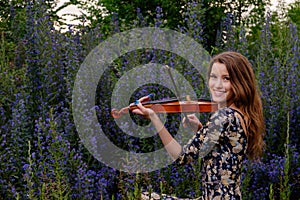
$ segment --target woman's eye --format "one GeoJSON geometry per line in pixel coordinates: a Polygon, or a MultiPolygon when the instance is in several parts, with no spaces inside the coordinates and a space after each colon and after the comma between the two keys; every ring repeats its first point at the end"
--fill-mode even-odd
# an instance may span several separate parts
{"type": "Polygon", "coordinates": [[[224,80],[229,81],[231,79],[228,77],[224,77],[224,80]]]}

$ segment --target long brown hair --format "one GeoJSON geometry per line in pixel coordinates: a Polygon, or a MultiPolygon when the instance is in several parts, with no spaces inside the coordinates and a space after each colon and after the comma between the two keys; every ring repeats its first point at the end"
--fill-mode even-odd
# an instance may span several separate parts
{"type": "Polygon", "coordinates": [[[213,57],[209,67],[208,74],[208,78],[211,72],[212,65],[217,62],[225,65],[229,74],[230,79],[232,88],[232,96],[230,96],[227,103],[228,107],[233,102],[237,108],[241,110],[247,119],[246,130],[248,141],[247,155],[251,160],[257,159],[263,154],[264,146],[263,135],[265,131],[265,127],[263,113],[262,103],[252,67],[252,66],[248,59],[239,53],[235,52],[224,52],[213,57]]]}

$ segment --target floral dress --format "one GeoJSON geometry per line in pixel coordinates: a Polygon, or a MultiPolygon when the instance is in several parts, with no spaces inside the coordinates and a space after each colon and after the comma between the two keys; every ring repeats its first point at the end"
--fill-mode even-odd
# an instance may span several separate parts
{"type": "Polygon", "coordinates": [[[240,182],[241,177],[242,163],[246,155],[247,143],[247,137],[242,127],[242,123],[239,117],[244,117],[238,111],[231,108],[223,108],[213,113],[207,124],[200,129],[182,150],[182,155],[175,161],[180,164],[187,164],[196,159],[201,158],[203,159],[201,172],[202,174],[202,181],[203,187],[201,199],[210,200],[217,200],[221,199],[236,200],[241,199],[240,182]]]}

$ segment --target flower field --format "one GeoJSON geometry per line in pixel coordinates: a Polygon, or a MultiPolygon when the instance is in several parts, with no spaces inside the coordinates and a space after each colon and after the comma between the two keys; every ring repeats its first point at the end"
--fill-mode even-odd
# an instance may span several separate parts
{"type": "MultiPolygon", "coordinates": [[[[42,4],[28,3],[23,18],[26,19],[23,25],[14,29],[12,35],[20,35],[12,48],[6,40],[7,33],[1,31],[0,54],[0,199],[137,199],[143,190],[175,195],[179,197],[194,198],[201,194],[200,161],[186,166],[169,165],[158,170],[144,173],[128,173],[115,169],[96,159],[88,150],[79,136],[74,120],[72,107],[74,83],[79,69],[87,56],[93,49],[107,39],[98,27],[91,28],[83,25],[69,26],[66,32],[58,31],[42,4]]],[[[262,21],[255,40],[248,37],[249,33],[247,29],[234,26],[229,18],[224,20],[223,31],[219,39],[226,36],[226,42],[215,46],[210,54],[228,50],[237,51],[245,55],[253,65],[263,102],[266,131],[265,135],[266,149],[260,162],[245,161],[242,182],[242,192],[244,200],[263,199],[300,199],[300,86],[299,27],[287,20],[281,21],[270,13],[262,21]]],[[[110,115],[110,101],[114,87],[121,77],[136,66],[151,63],[167,64],[186,77],[199,98],[208,98],[209,94],[203,80],[190,64],[174,53],[156,49],[139,49],[118,57],[101,76],[97,87],[95,103],[97,117],[107,136],[117,146],[128,151],[148,152],[163,148],[158,137],[142,139],[123,134],[110,115]]],[[[205,39],[199,37],[202,25],[192,8],[186,15],[187,27],[179,27],[177,31],[190,37],[199,42],[205,39]]],[[[158,84],[149,84],[134,91],[126,91],[132,93],[130,102],[144,95],[155,93],[156,99],[174,96],[173,92],[158,84]]],[[[167,126],[174,135],[180,125],[180,115],[169,115],[167,119],[167,126]]],[[[117,17],[111,24],[112,35],[121,32],[117,17]]],[[[157,10],[155,27],[160,27],[163,23],[160,19],[160,9],[157,10]]],[[[146,120],[133,117],[137,124],[148,124],[146,120]]],[[[140,28],[145,25],[141,21],[129,28],[140,28]]],[[[207,116],[203,114],[200,119],[205,120],[207,116]]],[[[137,76],[135,81],[142,77],[137,76]]]]}

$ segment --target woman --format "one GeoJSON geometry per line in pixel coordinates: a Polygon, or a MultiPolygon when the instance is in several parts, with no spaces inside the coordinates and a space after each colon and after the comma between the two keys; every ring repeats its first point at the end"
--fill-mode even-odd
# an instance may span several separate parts
{"type": "Polygon", "coordinates": [[[153,110],[144,107],[141,103],[147,99],[144,97],[136,102],[138,109],[132,111],[137,114],[143,115],[151,120],[157,131],[166,149],[173,159],[180,164],[186,164],[200,157],[203,159],[202,166],[202,179],[203,189],[201,199],[242,199],[241,195],[240,186],[241,173],[243,160],[247,157],[253,160],[257,159],[261,156],[264,146],[262,135],[264,132],[264,124],[262,106],[261,100],[256,85],[255,76],[250,63],[243,55],[235,52],[225,52],[213,57],[208,70],[208,84],[212,98],[218,105],[218,110],[212,114],[207,124],[203,126],[197,118],[193,115],[188,115],[189,124],[191,124],[196,133],[190,141],[183,147],[175,141],[153,110]]]}

